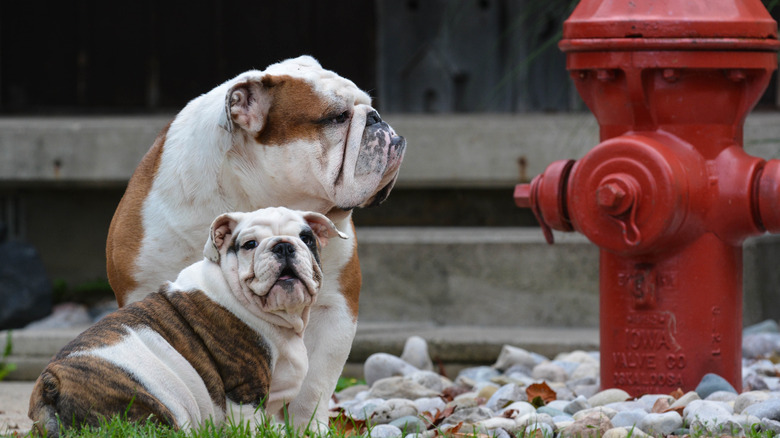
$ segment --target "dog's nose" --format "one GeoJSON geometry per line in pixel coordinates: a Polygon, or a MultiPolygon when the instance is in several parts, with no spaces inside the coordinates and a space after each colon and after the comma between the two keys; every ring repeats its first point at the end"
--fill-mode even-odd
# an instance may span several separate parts
{"type": "Polygon", "coordinates": [[[374,110],[367,114],[366,122],[366,126],[370,126],[382,122],[382,120],[378,112],[374,110]]]}
{"type": "Polygon", "coordinates": [[[295,252],[295,248],[291,243],[287,242],[281,242],[273,246],[272,251],[277,257],[282,258],[286,258],[292,256],[295,252]]]}

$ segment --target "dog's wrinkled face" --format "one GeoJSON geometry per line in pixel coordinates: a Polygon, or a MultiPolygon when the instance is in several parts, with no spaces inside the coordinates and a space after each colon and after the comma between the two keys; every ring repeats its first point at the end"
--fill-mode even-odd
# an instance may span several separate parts
{"type": "MultiPolygon", "coordinates": [[[[256,163],[273,163],[274,168],[269,170],[275,178],[264,181],[276,193],[282,196],[293,186],[296,190],[283,205],[296,206],[302,199],[300,189],[305,187],[307,195],[326,204],[344,209],[377,205],[387,197],[395,182],[405,151],[406,141],[384,122],[371,105],[371,98],[353,83],[322,67],[312,57],[304,56],[269,66],[265,71],[248,72],[238,77],[226,94],[225,118],[223,126],[235,137],[243,140],[233,144],[249,145],[233,152],[234,168],[242,168],[240,161],[256,163]]],[[[314,209],[307,205],[300,208],[314,209]]]]}
{"type": "Polygon", "coordinates": [[[283,208],[268,208],[249,213],[228,213],[220,216],[213,222],[204,254],[210,261],[219,264],[232,292],[243,306],[255,315],[278,326],[290,328],[301,334],[307,323],[310,309],[315,300],[322,282],[322,270],[320,264],[320,250],[331,237],[347,237],[336,229],[331,221],[319,213],[294,211],[283,208]]]}

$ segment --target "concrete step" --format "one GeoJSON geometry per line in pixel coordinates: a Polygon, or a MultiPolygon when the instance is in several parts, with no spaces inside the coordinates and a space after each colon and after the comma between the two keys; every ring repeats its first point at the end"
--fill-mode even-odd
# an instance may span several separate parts
{"type": "MultiPolygon", "coordinates": [[[[539,228],[468,227],[437,228],[415,227],[362,227],[357,229],[363,280],[359,317],[363,322],[389,322],[430,323],[441,326],[456,325],[495,327],[598,327],[599,281],[598,249],[579,233],[555,233],[555,245],[547,245],[539,228]]],[[[743,246],[743,322],[747,325],[770,319],[780,319],[780,298],[776,293],[780,278],[774,262],[780,258],[780,235],[767,235],[746,240],[743,246]]]]}
{"type": "Polygon", "coordinates": [[[583,236],[574,233],[558,235],[555,246],[547,245],[539,228],[509,228],[361,227],[357,229],[360,258],[364,278],[359,314],[361,321],[427,323],[443,326],[454,325],[545,327],[598,327],[598,252],[583,236]]]}

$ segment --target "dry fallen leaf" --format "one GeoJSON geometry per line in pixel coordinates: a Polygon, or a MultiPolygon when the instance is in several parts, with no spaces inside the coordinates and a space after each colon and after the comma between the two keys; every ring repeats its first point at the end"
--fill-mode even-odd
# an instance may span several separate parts
{"type": "Polygon", "coordinates": [[[529,385],[526,389],[527,398],[532,401],[538,397],[546,404],[552,401],[556,400],[557,396],[554,390],[552,390],[545,382],[529,385]]]}
{"type": "Polygon", "coordinates": [[[437,428],[441,423],[445,419],[449,417],[455,410],[455,405],[447,407],[442,411],[437,409],[435,413],[427,412],[422,413],[421,416],[429,423],[427,428],[428,430],[437,428]]]}
{"type": "Polygon", "coordinates": [[[457,385],[453,385],[443,389],[441,396],[445,402],[449,402],[459,395],[465,393],[469,391],[469,389],[457,385]]]}
{"type": "Polygon", "coordinates": [[[654,413],[663,413],[667,411],[671,405],[668,399],[667,399],[663,397],[657,399],[652,408],[651,412],[654,413]]]}

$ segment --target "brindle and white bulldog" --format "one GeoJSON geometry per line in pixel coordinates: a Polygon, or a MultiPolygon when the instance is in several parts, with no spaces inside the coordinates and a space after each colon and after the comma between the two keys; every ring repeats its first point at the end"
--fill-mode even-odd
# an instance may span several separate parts
{"type": "Polygon", "coordinates": [[[126,412],[129,420],[152,420],[179,428],[195,427],[210,419],[219,425],[236,405],[264,406],[266,415],[279,417],[284,405],[295,398],[309,367],[303,334],[323,281],[320,249],[333,237],[348,238],[326,217],[318,213],[294,211],[283,208],[269,208],[250,213],[227,213],[214,220],[201,260],[182,270],[176,279],[142,300],[125,306],[95,324],[62,349],[51,361],[36,382],[30,402],[29,415],[39,432],[57,437],[59,431],[58,418],[66,428],[74,423],[97,425],[102,418],[126,412]]]}
{"type": "Polygon", "coordinates": [[[351,216],[352,208],[377,205],[387,197],[396,180],[407,143],[372,109],[370,97],[352,82],[322,68],[312,57],[304,56],[269,66],[265,71],[248,71],[190,102],[161,133],[136,170],[112,220],[107,243],[107,274],[120,306],[140,299],[200,257],[200,233],[217,214],[226,211],[250,211],[264,207],[281,206],[325,214],[352,239],[330,244],[322,253],[326,279],[306,331],[305,341],[309,355],[310,370],[297,399],[291,402],[289,410],[298,425],[314,420],[327,424],[327,406],[350,350],[356,327],[361,276],[351,216]]]}

